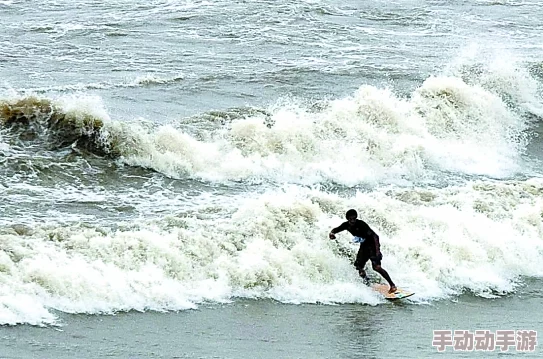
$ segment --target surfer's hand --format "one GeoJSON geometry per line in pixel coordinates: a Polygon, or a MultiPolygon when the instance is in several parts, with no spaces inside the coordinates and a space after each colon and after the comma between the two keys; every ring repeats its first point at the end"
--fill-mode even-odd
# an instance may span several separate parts
{"type": "Polygon", "coordinates": [[[336,236],[332,233],[329,234],[329,239],[331,240],[336,239],[336,236]]]}

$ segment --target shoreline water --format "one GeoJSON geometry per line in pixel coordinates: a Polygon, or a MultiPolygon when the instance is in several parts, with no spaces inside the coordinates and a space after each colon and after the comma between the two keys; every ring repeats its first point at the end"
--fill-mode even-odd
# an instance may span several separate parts
{"type": "MultiPolygon", "coordinates": [[[[511,295],[503,298],[489,299],[463,295],[452,301],[446,300],[429,304],[411,304],[406,301],[382,303],[378,305],[325,305],[313,304],[295,305],[266,300],[238,300],[229,304],[203,304],[197,309],[175,313],[137,312],[121,313],[114,315],[59,315],[63,326],[41,328],[26,325],[0,328],[3,349],[0,358],[11,359],[36,357],[61,359],[78,357],[99,358],[256,358],[386,358],[392,356],[406,358],[468,358],[500,355],[501,349],[482,351],[459,351],[449,347],[442,353],[432,346],[433,330],[488,330],[494,333],[501,330],[537,330],[540,339],[543,327],[537,316],[543,300],[542,291],[536,291],[521,300],[520,295],[511,295]]],[[[521,352],[510,346],[507,355],[536,358],[541,356],[541,349],[538,345],[534,351],[521,352]]],[[[533,285],[539,285],[542,281],[534,281],[533,285]]]]}

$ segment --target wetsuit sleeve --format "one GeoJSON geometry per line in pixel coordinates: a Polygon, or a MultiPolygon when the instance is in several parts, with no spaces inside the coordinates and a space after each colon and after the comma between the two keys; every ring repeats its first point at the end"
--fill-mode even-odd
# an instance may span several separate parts
{"type": "Polygon", "coordinates": [[[349,222],[345,222],[343,223],[337,227],[332,229],[330,233],[334,234],[338,233],[347,229],[348,223],[349,222]]]}

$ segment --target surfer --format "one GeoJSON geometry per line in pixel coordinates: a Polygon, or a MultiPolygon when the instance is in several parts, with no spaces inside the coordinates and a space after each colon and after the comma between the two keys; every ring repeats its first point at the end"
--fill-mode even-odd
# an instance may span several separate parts
{"type": "Polygon", "coordinates": [[[366,284],[369,282],[368,278],[364,269],[365,265],[368,260],[371,260],[373,269],[381,275],[390,285],[389,293],[394,293],[397,289],[395,285],[386,270],[381,267],[382,254],[380,250],[379,236],[370,228],[368,224],[361,220],[357,219],[357,212],[353,209],[349,209],[346,213],[346,217],[347,221],[342,223],[341,225],[331,230],[329,237],[332,240],[336,238],[335,234],[345,230],[349,231],[354,237],[355,243],[360,243],[360,245],[354,265],[366,284]]]}

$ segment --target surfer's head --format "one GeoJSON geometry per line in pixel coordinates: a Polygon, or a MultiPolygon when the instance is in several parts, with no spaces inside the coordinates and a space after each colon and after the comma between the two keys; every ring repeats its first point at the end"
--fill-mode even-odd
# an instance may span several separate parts
{"type": "Polygon", "coordinates": [[[353,209],[349,209],[346,213],[346,218],[350,223],[354,223],[356,221],[357,215],[357,211],[353,209]]]}

